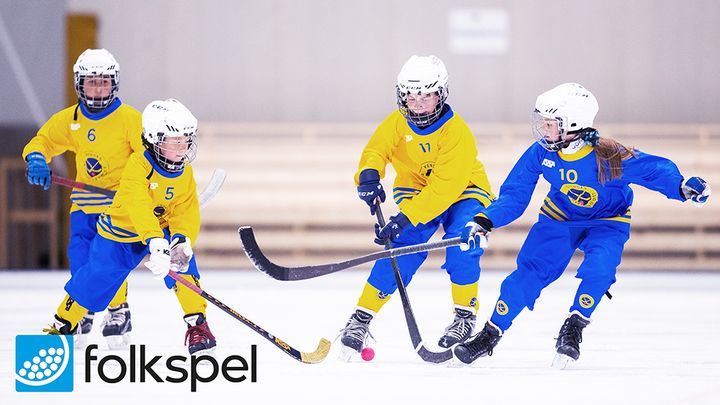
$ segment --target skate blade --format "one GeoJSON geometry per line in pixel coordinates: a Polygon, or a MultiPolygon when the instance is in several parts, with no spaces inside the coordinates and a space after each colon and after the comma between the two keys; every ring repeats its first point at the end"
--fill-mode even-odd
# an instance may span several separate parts
{"type": "Polygon", "coordinates": [[[87,338],[88,340],[87,334],[75,334],[77,335],[73,335],[74,347],[75,349],[82,350],[87,346],[87,338]]]}
{"type": "Polygon", "coordinates": [[[358,352],[351,348],[343,345],[341,345],[341,349],[338,355],[338,360],[339,360],[343,362],[350,362],[353,358],[354,357],[359,354],[358,352]]]}
{"type": "Polygon", "coordinates": [[[575,361],[574,359],[568,356],[563,354],[557,353],[554,358],[552,363],[552,367],[556,369],[563,370],[572,365],[575,361]]]}
{"type": "Polygon", "coordinates": [[[194,357],[201,356],[209,356],[214,358],[215,356],[215,352],[216,346],[213,347],[208,349],[199,350],[191,354],[191,356],[196,356],[194,357]]]}
{"type": "Polygon", "coordinates": [[[123,335],[105,336],[106,340],[109,350],[122,350],[128,348],[131,340],[130,333],[123,335]]]}
{"type": "Polygon", "coordinates": [[[447,366],[449,368],[462,368],[471,367],[473,363],[467,364],[456,358],[454,356],[452,359],[448,361],[447,366]]]}

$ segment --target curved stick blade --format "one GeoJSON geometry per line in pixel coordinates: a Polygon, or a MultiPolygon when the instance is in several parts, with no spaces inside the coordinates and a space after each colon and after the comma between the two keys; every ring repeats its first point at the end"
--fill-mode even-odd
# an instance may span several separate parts
{"type": "Polygon", "coordinates": [[[310,353],[301,352],[301,362],[309,364],[314,364],[322,362],[327,356],[330,350],[331,346],[331,342],[325,338],[321,338],[315,351],[310,353]]]}

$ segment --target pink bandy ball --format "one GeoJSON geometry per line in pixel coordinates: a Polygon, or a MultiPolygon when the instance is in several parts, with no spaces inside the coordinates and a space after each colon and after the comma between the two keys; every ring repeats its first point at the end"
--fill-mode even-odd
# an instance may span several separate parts
{"type": "Polygon", "coordinates": [[[374,350],[369,347],[365,347],[367,348],[362,349],[361,354],[362,359],[366,361],[370,361],[374,358],[375,354],[374,350]]]}

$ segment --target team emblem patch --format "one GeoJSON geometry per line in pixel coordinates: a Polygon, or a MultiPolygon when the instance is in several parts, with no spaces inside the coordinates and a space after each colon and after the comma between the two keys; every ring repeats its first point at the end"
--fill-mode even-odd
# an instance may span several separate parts
{"type": "Polygon", "coordinates": [[[509,309],[507,305],[504,301],[500,300],[499,300],[496,305],[496,312],[500,315],[504,315],[508,313],[509,309]]]}
{"type": "Polygon", "coordinates": [[[586,308],[586,309],[591,307],[594,305],[594,301],[593,297],[587,294],[581,294],[579,298],[579,303],[581,307],[586,308]]]}
{"type": "Polygon", "coordinates": [[[86,172],[90,178],[94,178],[100,176],[103,172],[103,166],[99,158],[95,157],[87,157],[85,162],[85,166],[86,172]]]}
{"type": "Polygon", "coordinates": [[[154,215],[159,218],[163,216],[166,212],[166,208],[162,206],[156,206],[153,211],[154,215]]]}
{"type": "Polygon", "coordinates": [[[430,161],[432,162],[426,162],[422,163],[420,167],[419,174],[424,177],[429,177],[432,172],[434,166],[434,162],[430,161]]]}
{"type": "Polygon", "coordinates": [[[566,194],[571,203],[577,206],[588,208],[594,207],[598,200],[598,194],[596,190],[590,187],[573,184],[565,184],[560,188],[562,193],[566,194]]]}

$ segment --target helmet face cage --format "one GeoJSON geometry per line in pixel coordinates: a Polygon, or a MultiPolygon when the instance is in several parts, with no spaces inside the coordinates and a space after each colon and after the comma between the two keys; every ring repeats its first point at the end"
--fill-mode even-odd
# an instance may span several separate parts
{"type": "Polygon", "coordinates": [[[537,108],[532,114],[531,120],[532,124],[532,133],[535,141],[548,151],[558,151],[567,147],[578,138],[577,134],[571,137],[567,137],[573,133],[567,130],[567,120],[563,117],[556,117],[544,115],[537,108]]]}
{"type": "Polygon", "coordinates": [[[594,119],[599,109],[597,100],[593,94],[582,86],[576,83],[563,83],[539,95],[536,100],[535,107],[532,117],[533,136],[538,143],[549,151],[558,151],[568,147],[578,140],[582,140],[592,145],[597,144],[598,133],[593,127],[594,119]]]}
{"type": "MultiPolygon", "coordinates": [[[[434,109],[430,113],[417,114],[410,110],[407,105],[407,98],[411,91],[403,91],[400,86],[396,86],[397,103],[400,113],[409,121],[421,128],[429,126],[439,119],[442,113],[448,94],[447,88],[439,87],[435,93],[439,96],[439,100],[434,109]]],[[[432,94],[430,93],[416,92],[417,95],[426,94],[432,94]]]]}
{"type": "Polygon", "coordinates": [[[197,120],[188,109],[177,100],[173,99],[152,101],[142,112],[143,130],[142,138],[144,146],[151,154],[154,160],[160,167],[169,172],[178,172],[194,160],[197,152],[197,120]]]}
{"type": "Polygon", "coordinates": [[[119,88],[119,72],[116,72],[112,74],[100,74],[75,72],[75,89],[79,99],[90,112],[99,112],[106,108],[116,99],[119,88]],[[111,90],[108,96],[99,98],[94,98],[88,97],[85,91],[85,83],[87,79],[96,79],[94,78],[105,79],[109,79],[111,82],[111,90]]]}
{"type": "MultiPolygon", "coordinates": [[[[179,134],[171,136],[165,133],[160,132],[154,135],[155,142],[151,144],[152,148],[149,148],[158,164],[165,170],[172,173],[182,171],[187,164],[191,163],[196,157],[198,144],[196,131],[179,134]],[[187,145],[187,148],[178,160],[168,157],[176,154],[179,148],[177,145],[187,145]]],[[[153,137],[147,137],[144,133],[143,138],[145,139],[153,137]]]]}

